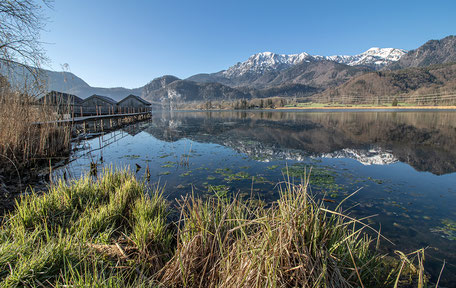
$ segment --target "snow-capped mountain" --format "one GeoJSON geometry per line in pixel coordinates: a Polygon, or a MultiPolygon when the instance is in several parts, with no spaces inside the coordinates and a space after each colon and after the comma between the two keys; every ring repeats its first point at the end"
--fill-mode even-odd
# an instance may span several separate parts
{"type": "Polygon", "coordinates": [[[387,151],[379,147],[373,147],[369,149],[355,149],[347,148],[337,151],[330,153],[324,153],[318,156],[325,158],[348,158],[356,160],[364,165],[387,165],[395,163],[399,161],[392,153],[391,151],[387,151]]]}
{"type": "Polygon", "coordinates": [[[392,48],[383,48],[373,47],[364,52],[360,54],[351,56],[345,55],[323,56],[315,56],[327,60],[329,60],[344,64],[351,66],[367,66],[376,69],[380,69],[391,63],[398,61],[407,51],[402,49],[392,48]]]}
{"type": "Polygon", "coordinates": [[[292,66],[302,62],[305,60],[313,59],[313,57],[307,53],[293,54],[289,55],[272,53],[273,52],[263,52],[261,53],[255,54],[248,58],[248,60],[244,62],[239,62],[227,70],[223,71],[223,75],[228,78],[233,77],[237,77],[245,74],[250,72],[262,74],[262,73],[275,70],[278,71],[286,69],[292,66]]]}
{"type": "Polygon", "coordinates": [[[223,76],[229,78],[238,77],[247,74],[262,74],[269,71],[281,71],[303,62],[323,60],[333,61],[351,66],[366,66],[378,70],[389,64],[399,60],[401,56],[407,53],[407,50],[392,48],[380,48],[374,47],[362,53],[355,55],[342,55],[324,56],[316,55],[314,56],[304,52],[299,54],[293,54],[289,55],[283,54],[278,54],[270,52],[264,52],[252,55],[246,61],[237,63],[221,73],[223,76]]]}
{"type": "Polygon", "coordinates": [[[342,158],[353,159],[366,166],[375,165],[387,165],[395,163],[400,161],[389,151],[387,151],[379,147],[372,147],[368,149],[355,149],[347,148],[329,153],[314,153],[307,151],[292,149],[283,149],[273,146],[264,145],[263,143],[252,141],[247,142],[243,141],[230,139],[222,142],[221,144],[227,147],[231,147],[235,150],[250,156],[258,161],[267,162],[280,159],[285,160],[304,161],[308,158],[342,158]]]}

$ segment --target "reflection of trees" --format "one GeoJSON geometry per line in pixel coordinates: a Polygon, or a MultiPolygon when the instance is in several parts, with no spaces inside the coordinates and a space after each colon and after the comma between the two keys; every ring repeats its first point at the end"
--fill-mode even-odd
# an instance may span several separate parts
{"type": "Polygon", "coordinates": [[[418,170],[431,172],[435,174],[444,174],[456,171],[456,152],[453,148],[456,138],[456,112],[344,112],[300,112],[296,113],[284,112],[275,112],[229,111],[213,112],[187,112],[156,115],[154,119],[154,124],[146,130],[156,137],[168,141],[174,141],[181,138],[189,138],[198,141],[212,142],[234,146],[241,146],[247,143],[261,143],[261,146],[279,150],[288,149],[301,150],[305,154],[319,155],[325,153],[330,153],[348,148],[355,149],[365,149],[374,146],[391,151],[395,157],[401,161],[409,164],[418,170]]]}

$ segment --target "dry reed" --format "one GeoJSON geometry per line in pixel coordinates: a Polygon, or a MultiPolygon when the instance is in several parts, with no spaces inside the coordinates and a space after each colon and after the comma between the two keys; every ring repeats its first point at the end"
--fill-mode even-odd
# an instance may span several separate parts
{"type": "Polygon", "coordinates": [[[30,95],[26,92],[13,91],[5,81],[0,79],[0,112],[0,155],[2,159],[0,162],[0,169],[11,171],[15,167],[20,171],[31,166],[36,163],[43,160],[47,162],[51,158],[65,155],[69,152],[71,136],[69,127],[55,124],[46,124],[38,125],[37,122],[44,122],[57,120],[63,112],[50,105],[39,105],[36,100],[36,97],[30,95]]]}
{"type": "Polygon", "coordinates": [[[419,260],[419,269],[410,269],[413,265],[411,261],[404,262],[407,257],[401,257],[403,262],[384,257],[372,249],[374,241],[364,232],[364,228],[373,229],[367,225],[338,211],[327,210],[321,202],[318,202],[308,193],[308,181],[295,185],[286,182],[280,191],[281,197],[268,208],[251,199],[230,199],[218,196],[205,200],[189,197],[184,198],[180,203],[180,219],[178,223],[177,244],[174,256],[159,273],[159,281],[167,286],[176,287],[390,287],[397,283],[401,288],[403,284],[408,285],[416,281],[422,285],[426,280],[422,277],[424,268],[419,260]]]}

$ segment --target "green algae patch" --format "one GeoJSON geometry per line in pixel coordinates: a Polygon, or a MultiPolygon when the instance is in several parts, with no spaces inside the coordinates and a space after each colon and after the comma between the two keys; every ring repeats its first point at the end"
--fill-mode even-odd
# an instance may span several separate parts
{"type": "Polygon", "coordinates": [[[371,177],[368,177],[368,181],[369,180],[377,184],[379,184],[379,185],[384,183],[384,181],[380,179],[376,179],[371,177]]]}
{"type": "Polygon", "coordinates": [[[274,170],[278,168],[280,166],[278,165],[270,165],[272,166],[268,166],[267,169],[270,170],[274,170]]]}
{"type": "Polygon", "coordinates": [[[250,176],[247,172],[241,171],[237,173],[234,173],[236,174],[230,173],[224,174],[225,178],[223,179],[228,182],[235,181],[237,181],[245,179],[249,179],[250,177],[250,176]]]}
{"type": "Polygon", "coordinates": [[[336,187],[335,179],[337,175],[336,172],[323,167],[311,167],[304,164],[298,163],[288,167],[282,168],[283,175],[287,175],[290,177],[299,178],[308,177],[310,174],[310,185],[320,186],[323,188],[330,186],[336,187]]]}
{"type": "Polygon", "coordinates": [[[121,157],[123,158],[132,160],[135,159],[139,159],[140,157],[140,155],[136,155],[135,154],[131,155],[125,155],[121,157]]]}
{"type": "Polygon", "coordinates": [[[163,168],[170,168],[176,166],[173,164],[166,164],[161,166],[163,168]]]}
{"type": "Polygon", "coordinates": [[[229,168],[217,168],[214,172],[218,174],[221,174],[225,176],[225,175],[233,173],[231,172],[233,171],[229,168]]]}
{"type": "Polygon", "coordinates": [[[189,176],[193,173],[192,172],[190,169],[189,171],[187,171],[179,175],[180,177],[184,177],[189,176]]]}
{"type": "Polygon", "coordinates": [[[431,229],[431,232],[440,234],[442,237],[452,241],[456,241],[456,221],[449,219],[444,219],[441,221],[441,225],[435,228],[431,229]]]}
{"type": "Polygon", "coordinates": [[[160,158],[166,158],[172,156],[172,154],[164,154],[160,156],[158,157],[160,158]]]}

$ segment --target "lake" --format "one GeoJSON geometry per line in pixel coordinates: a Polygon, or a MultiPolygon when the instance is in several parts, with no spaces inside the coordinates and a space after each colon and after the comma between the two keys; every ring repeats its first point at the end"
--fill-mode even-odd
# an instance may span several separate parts
{"type": "Polygon", "coordinates": [[[402,111],[398,112],[378,111],[235,111],[189,112],[155,112],[151,121],[139,123],[77,144],[68,164],[56,170],[54,176],[78,177],[90,171],[90,162],[96,163],[99,173],[104,166],[128,167],[140,177],[145,177],[146,167],[150,169],[150,183],[165,186],[166,196],[170,201],[190,193],[206,197],[212,194],[237,194],[241,197],[253,196],[268,202],[278,198],[277,184],[288,177],[298,184],[305,171],[310,172],[312,194],[319,199],[324,198],[328,207],[333,208],[348,195],[360,190],[343,204],[344,212],[359,218],[376,215],[365,220],[395,244],[381,243],[385,250],[410,252],[427,246],[426,268],[436,280],[445,258],[446,264],[441,283],[455,288],[456,273],[456,111],[402,111]]]}

